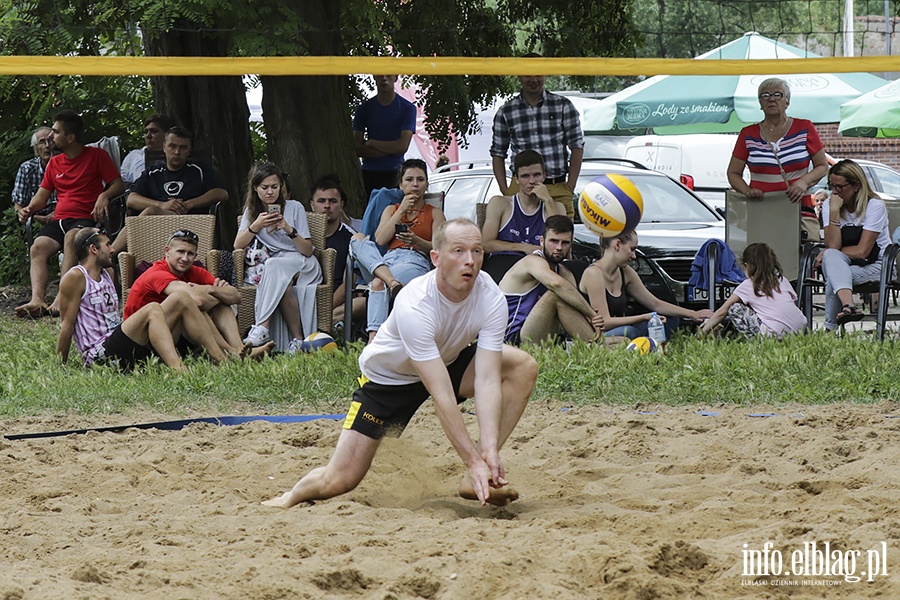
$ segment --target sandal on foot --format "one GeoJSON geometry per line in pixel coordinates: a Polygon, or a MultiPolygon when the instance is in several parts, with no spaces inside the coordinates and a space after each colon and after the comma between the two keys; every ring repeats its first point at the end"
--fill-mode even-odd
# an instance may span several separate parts
{"type": "Polygon", "coordinates": [[[849,322],[853,322],[862,320],[864,316],[860,309],[854,305],[849,304],[845,304],[835,318],[838,325],[843,325],[849,322]]]}
{"type": "Polygon", "coordinates": [[[389,306],[388,308],[389,312],[393,310],[394,303],[399,293],[403,287],[403,283],[397,282],[397,284],[390,287],[389,292],[389,306]]]}

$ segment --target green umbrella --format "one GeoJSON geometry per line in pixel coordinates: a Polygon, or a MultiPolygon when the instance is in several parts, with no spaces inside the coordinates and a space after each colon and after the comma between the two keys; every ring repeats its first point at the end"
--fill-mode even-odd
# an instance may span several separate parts
{"type": "Polygon", "coordinates": [[[863,95],[842,105],[839,132],[845,136],[868,137],[900,137],[900,81],[895,81],[863,95]]]}
{"type": "MultiPolygon", "coordinates": [[[[585,113],[584,130],[593,133],[652,127],[656,134],[736,132],[749,123],[760,121],[763,117],[757,97],[758,86],[768,75],[699,76],[655,76],[608,97],[585,113]]],[[[887,83],[885,79],[866,73],[800,74],[778,76],[788,82],[792,95],[787,114],[819,123],[839,122],[842,104],[887,83]]],[[[816,58],[817,55],[754,33],[748,33],[738,39],[700,56],[697,60],[732,59],[773,59],[816,58]]]]}

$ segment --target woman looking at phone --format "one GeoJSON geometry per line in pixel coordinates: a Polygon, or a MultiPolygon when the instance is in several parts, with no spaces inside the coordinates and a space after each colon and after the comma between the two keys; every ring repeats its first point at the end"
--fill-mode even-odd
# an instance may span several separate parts
{"type": "MultiPolygon", "coordinates": [[[[401,164],[399,186],[404,195],[400,203],[385,208],[375,233],[375,243],[388,248],[383,261],[397,280],[404,284],[429,271],[431,267],[430,256],[432,235],[435,227],[445,221],[443,211],[425,202],[425,194],[428,184],[426,163],[419,159],[410,159],[401,164]]],[[[391,299],[382,280],[376,278],[371,282],[367,308],[368,325],[367,329],[371,340],[381,323],[386,319],[391,299]]]]}
{"type": "Polygon", "coordinates": [[[303,288],[321,282],[322,276],[318,261],[314,257],[306,212],[301,202],[286,199],[285,181],[281,170],[272,162],[255,165],[250,171],[244,211],[234,243],[236,249],[251,248],[254,264],[252,271],[248,269],[247,283],[258,285],[254,304],[255,321],[243,343],[256,347],[270,342],[269,324],[275,311],[279,310],[292,339],[288,350],[292,354],[298,350],[304,337],[303,323],[311,324],[315,316],[315,304],[300,306],[293,285],[303,288]]]}

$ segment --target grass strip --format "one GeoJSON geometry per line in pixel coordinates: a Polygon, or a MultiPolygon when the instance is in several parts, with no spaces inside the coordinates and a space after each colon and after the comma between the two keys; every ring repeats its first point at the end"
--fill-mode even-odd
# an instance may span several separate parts
{"type": "MultiPolygon", "coordinates": [[[[702,404],[707,405],[870,403],[900,398],[900,355],[895,341],[875,342],[870,332],[840,336],[816,333],[779,340],[765,339],[749,341],[705,339],[682,333],[669,343],[666,354],[641,355],[618,348],[612,350],[576,343],[568,354],[560,344],[526,348],[540,363],[540,374],[533,400],[555,399],[570,405],[702,404]]],[[[216,367],[201,358],[188,358],[189,373],[177,375],[159,363],[153,363],[126,375],[108,367],[83,368],[74,348],[69,365],[60,365],[54,353],[59,325],[57,320],[29,321],[0,316],[0,417],[66,413],[87,414],[119,413],[137,407],[174,415],[192,413],[283,414],[321,411],[342,413],[357,384],[359,345],[346,352],[323,352],[299,356],[278,356],[259,362],[232,362],[216,367]]]]}

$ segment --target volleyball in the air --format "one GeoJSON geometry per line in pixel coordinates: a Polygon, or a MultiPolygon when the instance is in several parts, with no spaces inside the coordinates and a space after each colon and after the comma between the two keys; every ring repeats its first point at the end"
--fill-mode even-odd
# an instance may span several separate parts
{"type": "Polygon", "coordinates": [[[320,332],[315,332],[304,339],[301,345],[300,350],[303,352],[313,352],[322,350],[329,351],[336,350],[338,347],[334,339],[328,334],[320,332]]]}
{"type": "Polygon", "coordinates": [[[627,347],[627,350],[632,351],[637,351],[641,356],[656,351],[656,342],[652,339],[648,337],[637,337],[630,342],[627,347]]]}
{"type": "Polygon", "coordinates": [[[578,199],[578,207],[582,222],[592,231],[602,237],[613,237],[633,230],[641,220],[643,208],[643,199],[638,189],[629,178],[618,174],[608,174],[596,177],[585,186],[578,199]]]}

